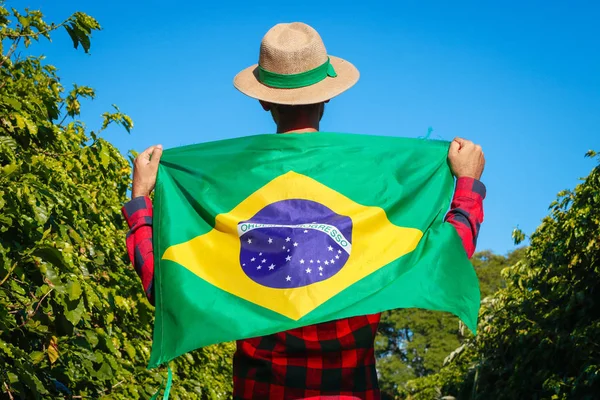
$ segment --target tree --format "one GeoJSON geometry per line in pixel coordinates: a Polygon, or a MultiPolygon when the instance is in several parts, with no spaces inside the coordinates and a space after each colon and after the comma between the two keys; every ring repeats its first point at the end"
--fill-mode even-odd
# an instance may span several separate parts
{"type": "MultiPolygon", "coordinates": [[[[376,342],[377,358],[377,366],[380,377],[380,382],[383,392],[392,395],[400,390],[409,380],[438,372],[449,353],[461,345],[465,339],[467,334],[466,330],[457,318],[450,314],[416,309],[392,310],[383,314],[378,337],[376,342]]],[[[520,257],[523,251],[519,249],[506,256],[496,255],[489,251],[483,251],[475,254],[471,261],[478,274],[482,297],[487,297],[505,285],[499,272],[520,257]]]]}
{"type": "MultiPolygon", "coordinates": [[[[480,315],[479,334],[455,352],[445,367],[437,374],[410,382],[407,386],[413,400],[438,398],[442,393],[455,396],[459,399],[582,399],[596,399],[600,390],[600,305],[598,293],[600,293],[600,164],[591,171],[587,178],[573,190],[562,191],[550,206],[550,212],[532,236],[524,258],[502,272],[507,286],[500,290],[483,305],[480,315]]],[[[600,158],[591,150],[586,156],[600,158]]],[[[514,235],[522,239],[524,235],[514,235]]]]}
{"type": "MultiPolygon", "coordinates": [[[[74,47],[89,51],[91,33],[100,29],[98,22],[86,14],[76,13],[60,24],[47,24],[40,11],[9,12],[0,1],[0,366],[1,398],[28,399],[71,397],[125,399],[149,398],[164,379],[164,371],[146,371],[154,311],[145,298],[138,279],[127,261],[124,243],[126,227],[120,213],[130,181],[131,165],[100,133],[111,124],[121,125],[129,132],[134,122],[117,108],[112,113],[105,113],[99,129],[90,132],[78,118],[82,99],[94,99],[94,89],[78,85],[66,92],[54,67],[44,63],[43,57],[20,57],[18,52],[27,52],[31,44],[64,28],[73,40],[74,47]]],[[[218,395],[224,396],[231,391],[231,343],[196,351],[178,359],[172,365],[175,372],[174,398],[208,398],[218,395]]]]}

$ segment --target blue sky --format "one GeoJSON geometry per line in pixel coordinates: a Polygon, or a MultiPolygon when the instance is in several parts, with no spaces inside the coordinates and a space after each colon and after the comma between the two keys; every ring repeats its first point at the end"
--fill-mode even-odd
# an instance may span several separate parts
{"type": "Polygon", "coordinates": [[[457,2],[433,1],[353,2],[332,0],[323,1],[283,2],[86,1],[8,0],[8,7],[41,9],[50,21],[60,22],[75,11],[83,11],[97,18],[104,29],[94,34],[90,56],[74,49],[65,31],[56,33],[52,44],[41,43],[30,48],[31,54],[46,54],[48,63],[58,66],[65,87],[75,83],[96,88],[97,100],[84,103],[82,117],[91,130],[101,123],[100,115],[114,103],[133,118],[136,126],[130,135],[119,129],[109,130],[105,137],[123,152],[159,143],[167,147],[275,131],[269,115],[261,110],[257,102],[240,94],[231,86],[234,74],[257,61],[260,39],[277,22],[303,21],[318,29],[330,54],[348,59],[361,70],[361,79],[356,87],[330,102],[321,127],[325,131],[413,137],[423,136],[432,127],[432,137],[450,140],[457,135],[468,138],[483,146],[488,163],[482,179],[489,190],[478,248],[504,253],[514,248],[510,235],[516,225],[531,234],[547,213],[547,207],[561,189],[572,188],[595,164],[582,156],[589,149],[600,150],[600,5],[597,1],[457,2]]]}

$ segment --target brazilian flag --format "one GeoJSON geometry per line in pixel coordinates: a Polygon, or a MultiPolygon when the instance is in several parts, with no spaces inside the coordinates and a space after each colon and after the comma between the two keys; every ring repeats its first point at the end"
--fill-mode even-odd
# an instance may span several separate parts
{"type": "Polygon", "coordinates": [[[261,135],[200,144],[166,150],[161,158],[155,195],[154,228],[156,317],[150,367],[155,367],[189,351],[215,343],[265,335],[306,325],[397,308],[413,307],[452,312],[475,332],[480,301],[478,281],[454,227],[443,221],[453,194],[454,180],[447,162],[448,142],[389,137],[328,133],[261,135]]]}

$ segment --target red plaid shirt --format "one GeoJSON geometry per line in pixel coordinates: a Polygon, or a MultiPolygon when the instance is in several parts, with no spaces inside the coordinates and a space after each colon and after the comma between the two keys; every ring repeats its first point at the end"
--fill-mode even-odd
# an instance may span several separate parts
{"type": "MultiPolygon", "coordinates": [[[[234,384],[233,399],[341,399],[357,399],[370,400],[380,399],[374,352],[374,341],[380,319],[380,313],[343,319],[295,329],[266,336],[237,341],[237,348],[233,362],[234,384]]],[[[130,259],[141,279],[146,294],[153,303],[154,263],[152,241],[152,203],[148,197],[137,197],[123,207],[123,213],[130,228],[127,238],[127,248],[130,259]]],[[[469,258],[473,255],[480,226],[483,220],[483,200],[485,196],[485,187],[480,181],[468,178],[459,178],[457,182],[451,208],[445,220],[456,228],[469,258]]]]}

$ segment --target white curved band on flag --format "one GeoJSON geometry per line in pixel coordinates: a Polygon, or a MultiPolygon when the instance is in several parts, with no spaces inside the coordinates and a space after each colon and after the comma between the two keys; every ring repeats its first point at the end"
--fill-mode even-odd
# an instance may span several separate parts
{"type": "Polygon", "coordinates": [[[326,224],[300,224],[296,225],[274,224],[267,224],[251,223],[242,223],[238,224],[237,229],[239,238],[246,233],[256,229],[267,228],[290,228],[321,231],[329,236],[345,251],[350,255],[352,245],[339,230],[335,226],[326,224]]]}

